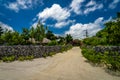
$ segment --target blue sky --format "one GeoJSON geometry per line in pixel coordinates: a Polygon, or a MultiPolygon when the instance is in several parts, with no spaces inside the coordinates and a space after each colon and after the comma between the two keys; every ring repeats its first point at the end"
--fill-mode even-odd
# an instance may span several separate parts
{"type": "Polygon", "coordinates": [[[80,39],[84,38],[85,31],[84,30],[88,29],[89,36],[93,36],[94,35],[100,30],[104,28],[104,26],[103,24],[108,21],[115,17],[116,17],[116,12],[119,12],[120,10],[120,0],[0,0],[0,26],[1,24],[3,28],[5,28],[16,31],[21,32],[23,27],[30,28],[31,26],[35,27],[38,20],[40,20],[42,24],[43,24],[49,28],[54,34],[59,35],[71,34],[74,38],[80,39]]]}

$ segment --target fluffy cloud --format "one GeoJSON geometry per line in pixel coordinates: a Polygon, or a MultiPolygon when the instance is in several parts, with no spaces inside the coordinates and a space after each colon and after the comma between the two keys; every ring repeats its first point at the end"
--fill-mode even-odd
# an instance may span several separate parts
{"type": "Polygon", "coordinates": [[[86,7],[92,6],[96,5],[96,2],[92,0],[90,1],[86,4],[86,7]]]}
{"type": "Polygon", "coordinates": [[[54,25],[56,26],[54,27],[61,28],[65,26],[71,24],[69,23],[74,23],[76,21],[74,20],[67,20],[69,21],[58,22],[54,25]]]}
{"type": "Polygon", "coordinates": [[[85,14],[87,14],[96,10],[101,9],[103,8],[103,4],[98,4],[94,1],[93,0],[89,1],[86,5],[86,7],[85,10],[82,12],[85,14]]]}
{"type": "Polygon", "coordinates": [[[0,25],[4,31],[7,30],[13,31],[13,28],[10,26],[1,22],[0,21],[0,25]]]}
{"type": "Polygon", "coordinates": [[[53,25],[57,28],[61,28],[69,24],[69,23],[73,23],[72,22],[71,20],[67,20],[70,16],[71,15],[69,11],[65,8],[63,8],[58,4],[53,4],[50,8],[46,8],[41,12],[37,15],[38,19],[40,19],[43,24],[47,19],[49,19],[50,18],[56,21],[57,21],[55,25],[53,25]]]}
{"type": "Polygon", "coordinates": [[[98,31],[102,29],[101,25],[102,27],[105,21],[104,22],[103,17],[101,17],[97,19],[92,23],[84,24],[81,23],[77,23],[71,26],[69,30],[64,33],[67,34],[71,34],[72,35],[74,39],[81,39],[85,38],[84,34],[85,36],[85,30],[88,30],[88,35],[91,36],[95,35],[98,31]]]}
{"type": "Polygon", "coordinates": [[[7,4],[5,4],[5,7],[11,10],[15,10],[13,11],[17,12],[21,9],[27,9],[31,8],[35,5],[39,4],[43,4],[42,1],[43,0],[16,0],[15,2],[11,2],[7,4]]]}
{"type": "Polygon", "coordinates": [[[71,10],[72,10],[77,14],[81,14],[82,13],[81,10],[82,3],[86,0],[73,0],[71,4],[70,3],[71,10]]]}
{"type": "Polygon", "coordinates": [[[113,0],[113,1],[109,6],[110,9],[114,9],[120,1],[120,0],[113,0]]]}
{"type": "Polygon", "coordinates": [[[70,17],[70,13],[67,9],[63,8],[58,4],[53,4],[51,8],[46,8],[41,12],[38,14],[39,19],[45,20],[49,18],[51,18],[58,21],[62,21],[68,19],[66,18],[70,17]]]}
{"type": "Polygon", "coordinates": [[[86,4],[84,2],[85,2],[85,0],[73,0],[72,3],[70,4],[70,7],[71,7],[71,11],[75,12],[77,14],[79,15],[81,14],[82,15],[82,14],[87,14],[96,10],[101,9],[103,8],[103,4],[99,4],[92,0],[91,0],[86,4]],[[83,3],[84,3],[84,4],[83,3]]]}

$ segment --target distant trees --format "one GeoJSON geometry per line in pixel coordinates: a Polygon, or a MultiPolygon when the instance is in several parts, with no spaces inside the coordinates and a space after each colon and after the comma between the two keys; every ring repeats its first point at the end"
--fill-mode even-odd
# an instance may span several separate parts
{"type": "Polygon", "coordinates": [[[53,33],[52,31],[48,30],[46,34],[46,38],[50,39],[51,40],[55,40],[56,38],[56,37],[53,33]]]}
{"type": "Polygon", "coordinates": [[[0,44],[12,45],[23,44],[30,44],[33,42],[31,41],[30,43],[29,39],[32,38],[34,38],[37,42],[41,43],[43,39],[46,35],[46,30],[43,25],[42,25],[39,21],[35,29],[33,26],[31,29],[24,28],[22,29],[22,33],[21,34],[15,31],[11,31],[7,30],[3,33],[3,31],[1,27],[0,28],[0,44]]]}
{"type": "Polygon", "coordinates": [[[30,35],[29,34],[29,29],[25,28],[22,29],[22,35],[21,33],[22,38],[26,41],[28,40],[30,35]]]}
{"type": "Polygon", "coordinates": [[[41,24],[40,21],[39,21],[37,25],[34,27],[29,28],[31,29],[25,28],[22,29],[22,33],[19,33],[15,31],[11,31],[7,30],[3,33],[3,31],[1,27],[0,28],[0,44],[9,45],[21,45],[36,44],[40,44],[42,43],[44,38],[46,38],[50,40],[52,42],[48,45],[62,45],[71,43],[73,40],[72,36],[69,34],[66,35],[66,37],[58,37],[54,35],[52,31],[48,30],[48,28],[41,24]]]}
{"type": "Polygon", "coordinates": [[[29,34],[30,32],[30,38],[35,38],[35,30],[33,26],[32,29],[31,27],[29,34]]]}
{"type": "Polygon", "coordinates": [[[73,39],[71,35],[69,34],[67,34],[65,38],[66,39],[66,43],[71,43],[69,42],[73,41],[73,39]]]}
{"type": "Polygon", "coordinates": [[[1,37],[2,43],[3,44],[9,45],[13,45],[22,44],[23,42],[22,36],[17,32],[6,31],[1,37]]]}
{"type": "Polygon", "coordinates": [[[39,21],[38,23],[35,30],[35,40],[38,41],[42,42],[42,41],[45,36],[45,29],[43,25],[42,24],[41,25],[39,21]]]}

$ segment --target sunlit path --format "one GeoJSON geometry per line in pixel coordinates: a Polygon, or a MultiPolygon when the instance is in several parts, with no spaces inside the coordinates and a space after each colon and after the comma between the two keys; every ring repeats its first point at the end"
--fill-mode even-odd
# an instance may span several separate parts
{"type": "Polygon", "coordinates": [[[74,48],[66,52],[60,54],[56,54],[56,55],[52,57],[48,57],[45,59],[43,58],[35,59],[32,61],[25,61],[23,62],[17,61],[9,63],[0,63],[0,80],[120,80],[120,77],[112,76],[105,72],[106,71],[99,67],[94,67],[89,64],[90,63],[85,62],[85,58],[81,55],[81,51],[79,47],[74,47],[74,48]]]}

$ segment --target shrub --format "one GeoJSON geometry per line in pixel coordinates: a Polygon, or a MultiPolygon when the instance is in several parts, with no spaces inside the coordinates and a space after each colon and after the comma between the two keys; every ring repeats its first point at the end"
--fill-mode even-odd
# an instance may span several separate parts
{"type": "Polygon", "coordinates": [[[2,57],[2,61],[5,62],[10,62],[15,60],[15,56],[4,56],[6,57],[2,57]]]}
{"type": "Polygon", "coordinates": [[[55,52],[51,52],[47,55],[50,56],[51,56],[51,57],[56,54],[55,52]]]}
{"type": "Polygon", "coordinates": [[[25,60],[33,60],[34,56],[32,55],[28,56],[27,57],[26,55],[25,60]]]}
{"type": "Polygon", "coordinates": [[[62,52],[70,50],[72,47],[72,45],[68,44],[70,45],[62,46],[61,47],[61,51],[59,52],[63,53],[62,52]]]}
{"type": "Polygon", "coordinates": [[[48,42],[48,46],[51,46],[58,45],[58,42],[55,40],[51,41],[49,44],[48,42]]]}
{"type": "Polygon", "coordinates": [[[25,59],[25,57],[23,56],[19,56],[18,59],[20,61],[24,61],[25,59]]]}
{"type": "Polygon", "coordinates": [[[106,53],[106,60],[105,58],[106,62],[106,66],[110,69],[115,71],[119,70],[120,72],[120,56],[118,52],[110,52],[108,57],[106,53]]]}
{"type": "Polygon", "coordinates": [[[47,57],[47,53],[43,53],[45,54],[41,55],[45,58],[47,57]]]}
{"type": "Polygon", "coordinates": [[[29,60],[33,60],[34,56],[32,55],[28,56],[22,56],[18,57],[19,62],[20,61],[29,60]]]}
{"type": "Polygon", "coordinates": [[[96,52],[92,49],[84,48],[82,48],[82,53],[85,58],[91,62],[95,64],[101,64],[101,63],[106,65],[107,68],[111,70],[118,71],[116,70],[120,71],[120,56],[118,52],[110,51],[101,51],[103,52],[99,51],[101,52],[96,52]]]}

